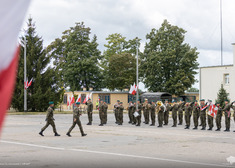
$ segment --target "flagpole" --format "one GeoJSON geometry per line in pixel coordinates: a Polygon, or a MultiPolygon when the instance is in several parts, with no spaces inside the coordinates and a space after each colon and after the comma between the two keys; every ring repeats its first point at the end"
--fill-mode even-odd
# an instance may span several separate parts
{"type": "Polygon", "coordinates": [[[25,88],[26,80],[26,71],[27,73],[26,68],[26,38],[25,36],[24,43],[24,110],[26,113],[27,109],[27,89],[25,88]]]}
{"type": "Polygon", "coordinates": [[[139,85],[138,80],[138,39],[136,38],[137,45],[136,54],[136,82],[137,86],[136,95],[136,111],[138,111],[138,98],[139,100],[138,89],[139,85]]]}

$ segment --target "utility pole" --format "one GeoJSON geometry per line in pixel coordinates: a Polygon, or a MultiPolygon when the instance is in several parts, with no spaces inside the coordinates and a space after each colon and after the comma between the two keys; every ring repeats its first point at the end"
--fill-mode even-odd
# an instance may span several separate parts
{"type": "Polygon", "coordinates": [[[136,39],[137,46],[136,53],[136,83],[137,87],[136,96],[136,111],[138,111],[138,98],[139,100],[138,89],[139,85],[138,80],[138,46],[139,48],[138,43],[138,39],[136,39]]]}
{"type": "Polygon", "coordinates": [[[220,23],[221,37],[221,65],[223,65],[223,39],[222,26],[222,0],[220,0],[220,23]]]}
{"type": "Polygon", "coordinates": [[[26,113],[27,109],[27,89],[25,88],[26,80],[27,80],[26,77],[27,72],[26,67],[26,46],[27,42],[26,41],[26,36],[23,42],[24,48],[24,110],[26,113]]]}

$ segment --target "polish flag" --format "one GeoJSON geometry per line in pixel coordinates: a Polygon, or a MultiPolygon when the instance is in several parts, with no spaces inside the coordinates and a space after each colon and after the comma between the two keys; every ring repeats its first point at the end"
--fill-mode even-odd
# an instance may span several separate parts
{"type": "Polygon", "coordinates": [[[81,102],[81,95],[80,93],[76,101],[77,102],[81,102]]]}
{"type": "Polygon", "coordinates": [[[218,109],[214,104],[211,104],[209,108],[208,115],[213,116],[211,117],[215,118],[217,113],[218,109]]]}
{"type": "Polygon", "coordinates": [[[75,101],[74,95],[72,95],[71,100],[71,104],[70,105],[76,102],[75,101]]]}
{"type": "Polygon", "coordinates": [[[134,86],[132,84],[129,91],[129,94],[133,94],[132,93],[134,89],[134,86]]]}
{"type": "Polygon", "coordinates": [[[32,78],[28,84],[28,79],[25,83],[24,81],[25,87],[25,89],[28,89],[29,85],[30,87],[32,83],[32,78]]]}
{"type": "Polygon", "coordinates": [[[14,90],[15,79],[17,70],[19,50],[19,46],[17,42],[19,33],[28,7],[31,0],[0,0],[0,9],[1,13],[0,22],[0,59],[0,112],[0,132],[2,126],[6,110],[9,108],[11,100],[13,90],[14,90]]]}
{"type": "Polygon", "coordinates": [[[129,93],[133,95],[135,95],[137,91],[137,87],[138,88],[135,83],[132,85],[131,85],[129,93]]]}
{"type": "Polygon", "coordinates": [[[67,106],[70,106],[71,104],[71,98],[72,97],[68,96],[67,101],[67,106]]]}
{"type": "Polygon", "coordinates": [[[92,93],[91,91],[91,93],[86,95],[86,97],[83,102],[84,105],[90,98],[91,100],[92,93]]]}

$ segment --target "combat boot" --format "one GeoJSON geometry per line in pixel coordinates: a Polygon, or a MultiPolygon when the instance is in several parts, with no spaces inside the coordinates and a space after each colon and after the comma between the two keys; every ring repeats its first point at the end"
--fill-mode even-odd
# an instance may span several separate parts
{"type": "Polygon", "coordinates": [[[57,133],[56,132],[54,136],[61,136],[57,133]]]}
{"type": "Polygon", "coordinates": [[[71,137],[70,133],[65,134],[70,137],[71,137]]]}
{"type": "Polygon", "coordinates": [[[197,130],[197,127],[194,127],[193,130],[197,130]]]}
{"type": "Polygon", "coordinates": [[[101,126],[103,126],[103,124],[98,125],[101,126]]]}
{"type": "Polygon", "coordinates": [[[207,128],[204,127],[203,126],[201,130],[205,130],[207,128]]]}
{"type": "Polygon", "coordinates": [[[211,126],[209,129],[206,130],[212,130],[211,126]]]}
{"type": "Polygon", "coordinates": [[[44,136],[43,133],[43,131],[41,131],[38,133],[42,136],[44,136]]]}
{"type": "Polygon", "coordinates": [[[216,131],[220,131],[219,127],[218,129],[214,130],[216,131]]]}
{"type": "Polygon", "coordinates": [[[82,136],[86,136],[88,134],[83,133],[82,136]]]}

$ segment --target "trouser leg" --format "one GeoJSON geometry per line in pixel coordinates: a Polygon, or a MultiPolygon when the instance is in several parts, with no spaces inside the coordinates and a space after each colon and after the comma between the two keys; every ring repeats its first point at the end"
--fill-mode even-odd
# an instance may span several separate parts
{"type": "Polygon", "coordinates": [[[73,123],[69,130],[67,134],[70,134],[74,127],[75,127],[76,123],[77,122],[73,122],[73,123]]]}
{"type": "Polygon", "coordinates": [[[77,120],[76,122],[80,130],[81,135],[85,134],[84,133],[82,125],[80,120],[77,120]]]}

